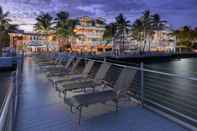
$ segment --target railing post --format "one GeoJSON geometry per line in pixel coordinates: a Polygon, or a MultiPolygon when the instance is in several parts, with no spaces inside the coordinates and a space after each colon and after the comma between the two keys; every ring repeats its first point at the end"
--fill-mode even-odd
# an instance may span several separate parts
{"type": "Polygon", "coordinates": [[[104,62],[106,62],[106,57],[104,55],[104,62]]]}
{"type": "Polygon", "coordinates": [[[140,64],[140,84],[141,82],[140,87],[141,85],[140,90],[140,98],[143,105],[144,101],[144,64],[142,61],[140,64]]]}

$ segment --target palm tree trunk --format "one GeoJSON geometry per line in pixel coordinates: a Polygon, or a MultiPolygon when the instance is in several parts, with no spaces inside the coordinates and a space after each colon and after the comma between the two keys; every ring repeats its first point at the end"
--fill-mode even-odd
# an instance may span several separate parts
{"type": "Polygon", "coordinates": [[[150,36],[149,43],[149,50],[151,53],[151,48],[152,40],[152,36],[150,36]]]}
{"type": "Polygon", "coordinates": [[[2,48],[1,37],[0,35],[0,56],[1,54],[2,48]]]}
{"type": "Polygon", "coordinates": [[[122,46],[122,51],[120,52],[124,52],[125,48],[124,50],[125,46],[125,35],[123,30],[122,37],[122,41],[123,39],[122,43],[123,41],[122,46]]]}
{"type": "Polygon", "coordinates": [[[3,40],[2,42],[3,36],[3,32],[0,32],[0,56],[1,56],[3,45],[3,40]]]}
{"type": "Polygon", "coordinates": [[[143,52],[145,52],[146,43],[147,35],[146,37],[146,32],[144,30],[144,40],[143,44],[144,42],[143,47],[143,52]]]}

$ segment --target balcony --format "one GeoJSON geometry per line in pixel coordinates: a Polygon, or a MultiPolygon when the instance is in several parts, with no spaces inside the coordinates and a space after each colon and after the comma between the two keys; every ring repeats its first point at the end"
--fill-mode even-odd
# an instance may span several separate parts
{"type": "MultiPolygon", "coordinates": [[[[118,131],[122,130],[127,131],[187,131],[189,130],[176,123],[154,112],[148,108],[141,106],[138,102],[134,100],[130,101],[126,100],[122,100],[120,104],[120,111],[116,112],[112,103],[99,104],[84,108],[83,117],[80,125],[78,125],[78,114],[75,112],[71,114],[70,109],[64,102],[62,96],[58,94],[46,78],[45,74],[40,72],[38,66],[31,57],[27,57],[24,62],[22,78],[23,77],[22,86],[19,90],[18,97],[19,103],[17,111],[17,116],[13,123],[15,131],[79,131],[118,131]]],[[[74,95],[71,93],[67,95],[74,95]]]]}

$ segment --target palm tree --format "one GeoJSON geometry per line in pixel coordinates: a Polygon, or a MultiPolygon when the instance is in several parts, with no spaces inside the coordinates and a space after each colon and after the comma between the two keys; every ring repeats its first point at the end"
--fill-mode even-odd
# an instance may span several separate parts
{"type": "Polygon", "coordinates": [[[64,45],[65,47],[65,42],[67,39],[69,34],[68,34],[67,30],[68,26],[67,28],[68,23],[69,13],[65,12],[66,11],[62,11],[58,13],[57,12],[55,20],[56,26],[55,24],[56,34],[58,37],[60,47],[60,51],[63,51],[64,45]]]}
{"type": "Polygon", "coordinates": [[[139,40],[140,44],[139,43],[138,45],[139,51],[142,52],[142,47],[141,43],[142,44],[144,39],[145,39],[143,34],[144,28],[143,29],[143,24],[140,19],[137,19],[133,24],[131,29],[132,33],[133,34],[131,34],[134,39],[137,40],[137,43],[139,40]]]}
{"type": "MultiPolygon", "coordinates": [[[[53,27],[53,17],[49,14],[47,13],[43,13],[37,17],[36,20],[37,21],[34,27],[35,31],[36,31],[45,35],[48,36],[51,31],[53,30],[52,25],[53,27]]],[[[48,38],[46,40],[47,50],[48,52],[49,48],[48,46],[49,46],[48,38]]]]}
{"type": "Polygon", "coordinates": [[[37,17],[36,20],[37,22],[34,27],[35,31],[37,31],[37,32],[45,34],[49,34],[49,32],[51,32],[53,28],[52,29],[53,22],[53,18],[50,14],[46,13],[43,13],[37,17]]]}
{"type": "Polygon", "coordinates": [[[1,6],[0,7],[0,53],[3,47],[8,45],[10,40],[9,39],[9,34],[7,33],[12,32],[17,30],[17,25],[10,24],[11,20],[11,19],[8,18],[9,14],[9,12],[4,12],[1,6]]]}
{"type": "Polygon", "coordinates": [[[153,33],[152,23],[152,19],[151,12],[149,10],[145,10],[147,11],[144,11],[143,16],[140,18],[142,23],[143,28],[144,42],[143,52],[144,52],[147,45],[148,43],[148,48],[150,52],[150,39],[153,33]]]}
{"type": "Polygon", "coordinates": [[[71,48],[72,41],[74,36],[75,36],[74,30],[75,26],[76,25],[78,21],[74,19],[69,19],[69,13],[64,11],[62,11],[58,13],[57,12],[55,20],[56,26],[55,25],[56,31],[56,33],[59,38],[61,44],[61,48],[60,47],[61,52],[63,50],[62,48],[66,47],[67,49],[70,48],[71,48]],[[66,44],[65,42],[66,40],[66,44]]]}
{"type": "MultiPolygon", "coordinates": [[[[153,14],[152,17],[152,27],[153,31],[160,31],[165,29],[166,27],[167,29],[166,25],[167,21],[163,20],[162,21],[159,14],[153,14]]],[[[161,38],[159,34],[159,43],[157,44],[160,44],[160,40],[161,38]]]]}
{"type": "Polygon", "coordinates": [[[5,39],[5,35],[10,21],[10,19],[8,19],[8,16],[9,12],[5,12],[4,14],[2,7],[0,7],[0,55],[3,47],[3,42],[4,44],[3,40],[5,39]]]}
{"type": "Polygon", "coordinates": [[[68,46],[69,47],[70,47],[72,51],[72,46],[74,38],[75,36],[75,38],[79,36],[75,34],[74,29],[77,24],[78,24],[78,20],[74,19],[70,19],[69,18],[67,27],[66,30],[67,28],[68,40],[68,44],[67,42],[68,46]]]}
{"type": "MultiPolygon", "coordinates": [[[[139,50],[144,52],[146,47],[147,47],[148,44],[148,48],[150,52],[151,45],[151,41],[153,38],[153,34],[154,36],[155,31],[160,31],[166,28],[166,25],[167,21],[160,20],[162,19],[160,18],[159,14],[153,14],[153,16],[149,10],[146,10],[143,14],[143,16],[142,16],[133,23],[132,27],[132,31],[133,37],[139,41],[139,38],[141,42],[142,40],[144,41],[140,43],[143,43],[143,49],[142,49],[139,50]]],[[[140,47],[142,48],[142,46],[140,47]]]]}
{"type": "Polygon", "coordinates": [[[67,21],[69,17],[69,13],[64,11],[60,11],[60,12],[56,14],[55,23],[56,21],[56,27],[61,26],[63,24],[67,23],[67,21]]]}
{"type": "Polygon", "coordinates": [[[2,7],[0,5],[0,30],[1,32],[7,30],[7,28],[8,28],[10,24],[9,23],[11,20],[8,18],[9,12],[5,12],[4,14],[2,7]]]}
{"type": "Polygon", "coordinates": [[[124,14],[120,14],[115,18],[116,20],[115,24],[116,26],[116,32],[118,29],[122,30],[126,30],[128,33],[129,28],[127,28],[131,25],[129,25],[130,21],[126,20],[126,18],[122,15],[124,14]]]}
{"type": "Polygon", "coordinates": [[[162,21],[159,14],[155,14],[153,15],[152,16],[152,25],[153,29],[158,31],[162,30],[166,28],[166,25],[167,21],[163,20],[162,21]]]}
{"type": "Polygon", "coordinates": [[[129,29],[130,25],[129,26],[130,21],[127,20],[123,15],[124,14],[120,14],[114,19],[116,19],[115,26],[115,34],[114,38],[117,39],[121,39],[119,40],[120,44],[119,42],[120,46],[120,52],[124,51],[125,49],[125,45],[129,29]]]}
{"type": "Polygon", "coordinates": [[[103,38],[106,40],[112,40],[112,36],[113,38],[115,34],[116,27],[115,23],[111,23],[107,25],[106,26],[106,30],[105,30],[103,38]]]}
{"type": "Polygon", "coordinates": [[[143,16],[142,16],[133,23],[132,28],[132,34],[134,38],[141,42],[140,47],[140,52],[144,52],[147,45],[147,42],[149,42],[148,44],[149,46],[149,50],[150,48],[150,39],[153,31],[152,26],[152,18],[151,14],[149,10],[146,10],[143,14],[143,16]]]}

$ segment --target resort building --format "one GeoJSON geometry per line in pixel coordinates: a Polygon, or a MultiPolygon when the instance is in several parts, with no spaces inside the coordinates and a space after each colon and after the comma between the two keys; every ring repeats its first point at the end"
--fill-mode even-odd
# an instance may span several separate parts
{"type": "Polygon", "coordinates": [[[119,32],[116,33],[119,35],[115,35],[113,39],[113,53],[114,55],[118,55],[124,53],[133,53],[141,51],[159,51],[170,52],[174,52],[176,49],[176,37],[177,36],[173,35],[173,31],[169,29],[165,29],[167,30],[157,31],[156,30],[150,39],[146,39],[146,44],[144,44],[144,40],[140,41],[132,37],[132,32],[126,33],[125,31],[119,32]]]}
{"type": "Polygon", "coordinates": [[[166,29],[168,30],[156,31],[155,32],[153,36],[153,41],[152,39],[150,47],[152,51],[175,51],[176,49],[176,35],[175,37],[172,33],[174,32],[172,30],[166,29]]]}
{"type": "Polygon", "coordinates": [[[95,20],[87,16],[86,16],[79,18],[79,24],[75,26],[74,32],[75,32],[77,36],[74,41],[72,45],[72,50],[76,52],[91,52],[95,53],[104,52],[106,48],[111,48],[111,46],[106,46],[104,39],[103,41],[103,37],[105,30],[105,24],[104,19],[100,18],[95,19],[95,20]]]}
{"type": "Polygon", "coordinates": [[[123,53],[124,51],[124,53],[129,52],[129,53],[134,52],[136,52],[137,48],[138,50],[138,45],[137,41],[133,39],[134,38],[129,35],[132,35],[126,32],[128,31],[124,30],[117,30],[117,31],[114,37],[113,38],[112,43],[113,41],[112,51],[113,55],[117,56],[123,53]]]}
{"type": "Polygon", "coordinates": [[[52,33],[48,35],[36,33],[29,33],[21,32],[18,32],[14,33],[10,33],[10,47],[16,48],[18,52],[19,51],[23,50],[24,51],[37,52],[51,50],[59,50],[59,47],[56,38],[57,37],[53,34],[52,33]]]}

